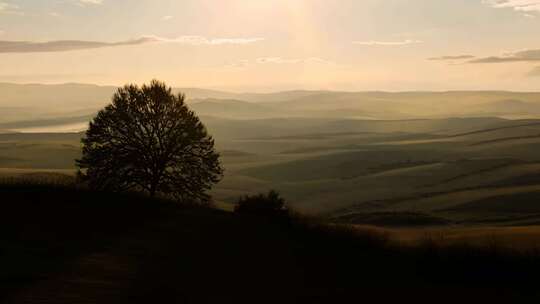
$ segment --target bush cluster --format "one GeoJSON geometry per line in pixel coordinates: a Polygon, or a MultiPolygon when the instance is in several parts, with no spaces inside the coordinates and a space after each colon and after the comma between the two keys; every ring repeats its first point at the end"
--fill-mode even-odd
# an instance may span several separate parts
{"type": "Polygon", "coordinates": [[[289,210],[286,206],[285,199],[281,197],[279,193],[275,190],[271,190],[266,194],[260,194],[248,196],[241,197],[236,204],[234,211],[240,214],[249,214],[262,216],[281,217],[289,217],[289,210]]]}

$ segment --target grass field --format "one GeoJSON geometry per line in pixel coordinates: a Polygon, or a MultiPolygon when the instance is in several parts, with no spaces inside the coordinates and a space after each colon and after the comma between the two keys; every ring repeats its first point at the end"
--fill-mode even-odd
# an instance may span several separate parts
{"type": "Polygon", "coordinates": [[[358,225],[357,229],[372,231],[387,235],[390,240],[406,246],[421,246],[427,243],[432,243],[442,247],[450,247],[456,245],[465,245],[477,248],[487,248],[491,247],[501,250],[515,250],[525,252],[531,252],[540,251],[540,226],[529,225],[525,226],[510,226],[506,227],[498,226],[450,226],[428,227],[413,227],[383,228],[375,226],[358,225]]]}
{"type": "MultiPolygon", "coordinates": [[[[497,118],[473,118],[391,121],[375,121],[319,118],[239,120],[219,118],[205,118],[209,130],[215,136],[226,172],[224,180],[214,188],[212,194],[217,203],[227,209],[241,196],[277,189],[290,201],[291,207],[303,213],[331,218],[357,224],[374,220],[380,223],[400,225],[408,215],[415,214],[416,222],[488,225],[533,224],[540,221],[535,205],[537,193],[540,189],[540,155],[535,152],[540,145],[540,120],[508,120],[497,118]],[[483,208],[470,208],[480,200],[483,208]],[[513,195],[521,202],[512,205],[513,195]],[[503,204],[507,207],[491,207],[503,204]]],[[[39,172],[47,173],[73,174],[74,160],[80,153],[80,133],[16,133],[0,135],[0,175],[6,177],[11,175],[26,176],[39,172]]]]}

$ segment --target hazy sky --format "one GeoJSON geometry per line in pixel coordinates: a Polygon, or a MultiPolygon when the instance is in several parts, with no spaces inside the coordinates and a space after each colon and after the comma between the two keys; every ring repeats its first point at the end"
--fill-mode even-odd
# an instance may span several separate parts
{"type": "Polygon", "coordinates": [[[540,0],[0,0],[0,82],[29,82],[52,83],[77,82],[120,85],[129,82],[142,83],[156,77],[174,86],[216,88],[240,91],[257,91],[301,89],[380,90],[434,90],[479,89],[540,90],[540,0]]]}

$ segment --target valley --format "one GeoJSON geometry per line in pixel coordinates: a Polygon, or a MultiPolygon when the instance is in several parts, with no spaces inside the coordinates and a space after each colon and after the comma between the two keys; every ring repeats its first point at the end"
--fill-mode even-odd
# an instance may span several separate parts
{"type": "MultiPolygon", "coordinates": [[[[520,106],[506,107],[508,98],[520,98],[531,104],[540,99],[540,94],[496,92],[406,93],[364,93],[294,92],[270,94],[227,94],[214,91],[191,90],[202,101],[190,100],[190,107],[199,114],[216,141],[225,169],[225,177],[211,192],[217,204],[226,209],[242,196],[276,189],[286,197],[293,209],[305,214],[320,216],[341,223],[399,226],[408,220],[423,225],[503,225],[540,223],[540,204],[535,203],[540,196],[540,155],[536,153],[540,145],[540,119],[508,119],[501,116],[524,115],[531,109],[520,106]],[[367,109],[378,99],[382,113],[387,106],[443,102],[456,97],[452,103],[456,105],[476,99],[476,104],[500,105],[505,115],[437,118],[434,112],[427,118],[414,117],[389,119],[382,115],[368,119],[351,118],[347,115],[332,113],[322,114],[328,106],[345,109],[353,107],[367,109]],[[310,109],[321,109],[317,114],[302,111],[304,104],[309,104],[310,109]],[[249,101],[233,101],[219,98],[243,98],[249,101]]],[[[5,178],[11,175],[28,176],[56,173],[74,175],[74,160],[79,156],[82,133],[92,114],[36,120],[29,117],[16,121],[0,121],[0,172],[5,178]],[[68,129],[75,126],[80,130],[68,129]]]]}

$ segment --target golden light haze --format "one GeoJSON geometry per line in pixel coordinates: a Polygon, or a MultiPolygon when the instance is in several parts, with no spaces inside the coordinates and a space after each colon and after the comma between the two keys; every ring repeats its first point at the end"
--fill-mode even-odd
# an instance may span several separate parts
{"type": "Polygon", "coordinates": [[[482,89],[533,90],[540,88],[540,53],[537,38],[540,33],[540,10],[532,1],[446,0],[367,0],[363,1],[349,0],[330,1],[320,0],[156,0],[118,0],[88,1],[72,0],[47,3],[35,0],[0,0],[0,36],[0,82],[35,83],[55,83],[74,82],[121,85],[127,82],[143,83],[153,78],[161,79],[175,86],[225,89],[235,91],[266,91],[298,89],[371,90],[478,90],[482,89]],[[523,59],[518,51],[531,50],[523,59]]]}

